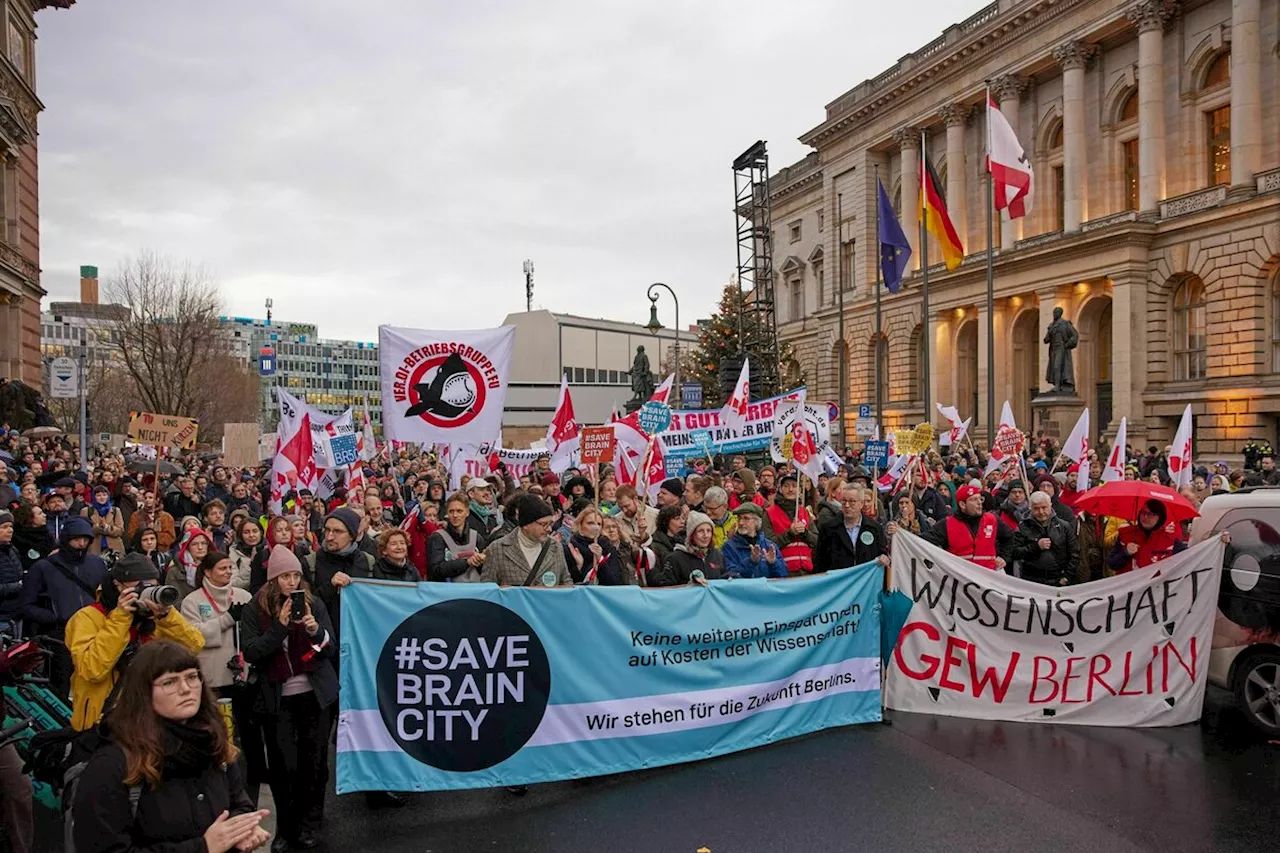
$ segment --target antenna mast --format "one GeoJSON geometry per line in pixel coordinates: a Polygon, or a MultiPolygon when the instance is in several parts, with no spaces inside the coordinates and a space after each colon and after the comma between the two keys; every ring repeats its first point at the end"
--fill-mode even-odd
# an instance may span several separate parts
{"type": "Polygon", "coordinates": [[[525,275],[526,291],[526,308],[527,312],[532,312],[533,296],[533,280],[534,266],[531,260],[526,259],[523,264],[523,271],[525,275]]]}

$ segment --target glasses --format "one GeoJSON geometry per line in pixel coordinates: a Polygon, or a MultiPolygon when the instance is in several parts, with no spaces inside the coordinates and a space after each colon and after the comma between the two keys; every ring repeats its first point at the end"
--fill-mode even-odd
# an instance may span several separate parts
{"type": "Polygon", "coordinates": [[[553,519],[549,518],[548,519],[540,520],[535,523],[536,525],[545,529],[551,529],[554,525],[553,519]]]}
{"type": "Polygon", "coordinates": [[[186,673],[170,675],[153,682],[153,686],[166,693],[177,693],[182,686],[194,690],[202,690],[203,682],[201,672],[195,671],[186,673]]]}

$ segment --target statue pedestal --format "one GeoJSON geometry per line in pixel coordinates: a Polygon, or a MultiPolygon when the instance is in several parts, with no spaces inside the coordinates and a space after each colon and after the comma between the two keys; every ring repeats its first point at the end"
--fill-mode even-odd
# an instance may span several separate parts
{"type": "Polygon", "coordinates": [[[641,408],[645,400],[631,399],[625,403],[624,407],[627,414],[631,414],[641,408]]]}
{"type": "Polygon", "coordinates": [[[1047,436],[1059,444],[1070,433],[1086,404],[1084,400],[1076,394],[1051,391],[1036,396],[1031,402],[1034,413],[1035,431],[1043,430],[1047,436]]]}

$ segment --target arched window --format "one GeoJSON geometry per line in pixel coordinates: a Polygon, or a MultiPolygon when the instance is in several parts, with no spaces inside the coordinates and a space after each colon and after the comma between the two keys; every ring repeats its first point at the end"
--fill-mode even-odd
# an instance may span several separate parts
{"type": "MultiPolygon", "coordinates": [[[[1139,202],[1139,141],[1136,136],[1120,143],[1121,149],[1126,210],[1137,210],[1139,202]]],[[[1136,121],[1138,114],[1138,97],[1135,89],[1126,98],[1120,110],[1117,123],[1123,126],[1136,121]]]]}
{"type": "Polygon", "coordinates": [[[1063,121],[1058,121],[1050,135],[1048,149],[1050,152],[1062,149],[1064,144],[1063,139],[1063,121]]]}
{"type": "Polygon", "coordinates": [[[1136,89],[1131,91],[1125,100],[1121,108],[1118,118],[1118,123],[1122,124],[1137,119],[1138,115],[1138,103],[1137,92],[1136,89]]]}
{"type": "Polygon", "coordinates": [[[1208,89],[1230,82],[1230,52],[1223,52],[1212,61],[1205,72],[1202,89],[1208,89]]]}
{"type": "Polygon", "coordinates": [[[1206,374],[1206,313],[1205,290],[1203,283],[1198,277],[1192,276],[1183,280],[1176,289],[1173,302],[1174,322],[1173,354],[1174,358],[1174,376],[1175,380],[1202,379],[1206,374]]]}
{"type": "Polygon", "coordinates": [[[1055,206],[1054,210],[1055,220],[1053,224],[1055,231],[1063,231],[1065,227],[1065,168],[1061,161],[1063,154],[1063,122],[1059,120],[1049,135],[1048,154],[1051,159],[1058,163],[1052,167],[1055,206]]]}

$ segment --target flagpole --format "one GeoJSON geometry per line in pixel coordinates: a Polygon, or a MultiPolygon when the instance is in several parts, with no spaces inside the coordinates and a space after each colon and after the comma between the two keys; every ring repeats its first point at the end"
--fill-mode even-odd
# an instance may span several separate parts
{"type": "Polygon", "coordinates": [[[987,248],[986,258],[987,368],[987,434],[988,453],[994,445],[995,431],[995,376],[994,296],[994,275],[993,256],[994,222],[993,218],[994,198],[992,175],[990,164],[990,110],[991,98],[989,84],[986,89],[986,226],[987,248]]]}
{"type": "Polygon", "coordinates": [[[838,397],[840,409],[840,441],[847,446],[849,441],[845,431],[847,420],[848,391],[846,377],[846,366],[849,360],[845,340],[843,285],[843,235],[842,194],[837,194],[837,276],[838,312],[838,333],[841,344],[838,350],[841,354],[842,363],[837,364],[838,397]]]}
{"type": "Polygon", "coordinates": [[[919,220],[921,255],[920,262],[922,281],[923,364],[919,367],[923,374],[924,404],[924,416],[927,422],[932,423],[931,370],[931,327],[929,302],[928,245],[926,224],[928,204],[926,135],[922,128],[921,135],[920,166],[920,216],[919,220]]]}
{"type": "Polygon", "coordinates": [[[875,351],[875,388],[876,422],[879,426],[883,421],[883,381],[880,351],[882,336],[882,309],[881,304],[883,245],[880,241],[879,196],[879,164],[875,164],[875,178],[877,186],[877,197],[875,221],[875,231],[878,250],[876,254],[875,307],[876,346],[875,351]]]}

